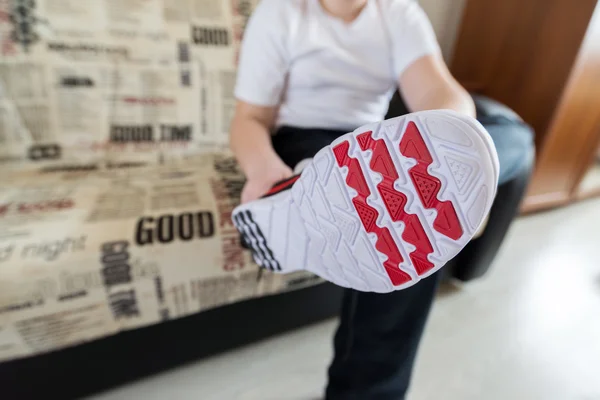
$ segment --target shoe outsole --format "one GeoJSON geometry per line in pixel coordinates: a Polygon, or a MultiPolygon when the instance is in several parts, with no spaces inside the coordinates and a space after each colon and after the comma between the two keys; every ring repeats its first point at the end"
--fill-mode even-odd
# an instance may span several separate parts
{"type": "Polygon", "coordinates": [[[255,261],[261,266],[277,272],[288,272],[305,269],[341,286],[381,293],[407,288],[437,271],[463,248],[473,236],[489,211],[495,194],[499,170],[497,156],[491,139],[483,127],[475,120],[450,111],[425,111],[365,126],[341,137],[317,153],[297,180],[290,180],[291,190],[277,192],[271,196],[237,207],[233,214],[234,223],[252,250],[255,261]]]}

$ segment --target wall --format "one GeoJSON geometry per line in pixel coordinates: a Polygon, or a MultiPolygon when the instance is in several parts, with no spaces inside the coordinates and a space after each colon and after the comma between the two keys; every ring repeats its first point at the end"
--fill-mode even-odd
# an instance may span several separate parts
{"type": "Polygon", "coordinates": [[[419,0],[419,2],[429,17],[437,34],[445,59],[449,61],[453,51],[454,45],[457,35],[458,27],[459,27],[466,0],[419,0]]]}

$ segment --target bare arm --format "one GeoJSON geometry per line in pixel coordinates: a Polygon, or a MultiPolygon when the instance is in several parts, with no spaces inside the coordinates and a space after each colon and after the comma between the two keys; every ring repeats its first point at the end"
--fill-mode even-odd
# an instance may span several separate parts
{"type": "Polygon", "coordinates": [[[271,144],[270,131],[274,123],[277,112],[277,107],[263,107],[249,104],[242,101],[238,101],[230,132],[230,146],[247,178],[247,182],[242,193],[242,203],[257,199],[269,190],[274,183],[292,175],[292,171],[284,163],[275,152],[271,144]]]}
{"type": "Polygon", "coordinates": [[[242,169],[247,176],[251,176],[256,175],[257,170],[265,160],[271,160],[277,157],[271,145],[270,136],[269,132],[273,124],[276,114],[276,107],[261,107],[238,101],[236,105],[236,109],[231,126],[230,135],[230,146],[236,157],[242,169]]]}
{"type": "Polygon", "coordinates": [[[440,55],[429,55],[420,58],[410,65],[401,75],[399,81],[399,88],[408,107],[411,112],[436,109],[449,109],[475,117],[475,107],[472,98],[464,88],[454,79],[440,55]]]}

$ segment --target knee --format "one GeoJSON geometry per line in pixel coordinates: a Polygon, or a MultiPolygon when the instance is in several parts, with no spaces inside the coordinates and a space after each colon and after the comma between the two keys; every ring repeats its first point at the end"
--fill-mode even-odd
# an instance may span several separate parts
{"type": "Polygon", "coordinates": [[[534,139],[534,132],[529,126],[520,121],[514,121],[507,119],[501,123],[490,124],[486,127],[492,138],[497,150],[500,167],[499,185],[514,178],[521,173],[528,172],[533,166],[533,160],[535,152],[534,139]]]}

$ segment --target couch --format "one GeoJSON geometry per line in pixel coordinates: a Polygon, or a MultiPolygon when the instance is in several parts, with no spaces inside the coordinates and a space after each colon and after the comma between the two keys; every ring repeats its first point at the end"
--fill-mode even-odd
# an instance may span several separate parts
{"type": "MultiPolygon", "coordinates": [[[[73,398],[96,392],[239,346],[279,333],[335,316],[340,308],[342,289],[328,283],[316,283],[310,276],[302,275],[288,281],[288,288],[296,289],[252,299],[236,301],[184,317],[132,330],[126,330],[105,338],[32,357],[0,363],[0,383],[10,399],[32,398],[52,394],[59,398],[73,398]],[[59,368],[44,369],[50,365],[61,366],[59,368]]],[[[533,153],[530,160],[516,178],[500,186],[486,226],[481,235],[472,242],[442,270],[446,278],[467,281],[480,277],[488,270],[514,217],[518,214],[519,205],[533,167],[533,153]]],[[[518,118],[512,111],[488,98],[475,96],[479,116],[500,114],[508,118],[518,118]]],[[[395,95],[390,106],[390,114],[402,112],[403,102],[395,95]]]]}

